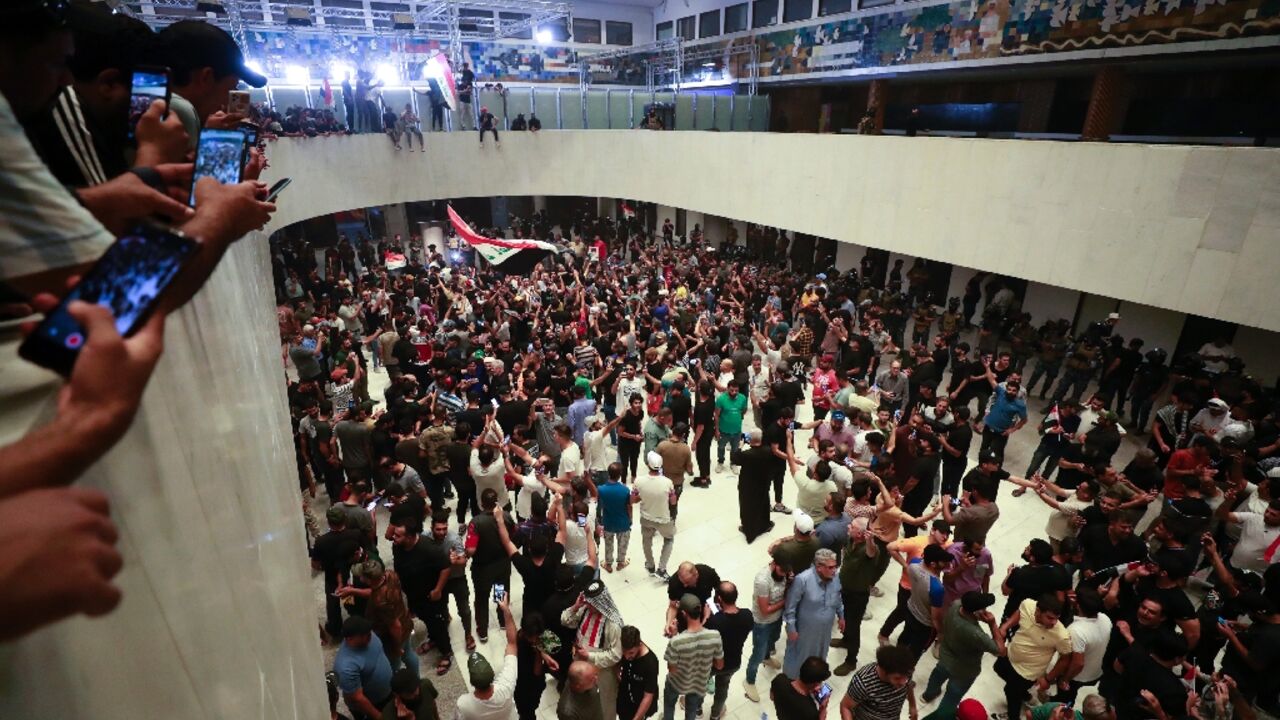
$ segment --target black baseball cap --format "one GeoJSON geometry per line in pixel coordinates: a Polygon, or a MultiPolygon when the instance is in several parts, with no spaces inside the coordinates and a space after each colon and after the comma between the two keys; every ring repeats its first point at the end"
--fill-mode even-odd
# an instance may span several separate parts
{"type": "Polygon", "coordinates": [[[173,23],[159,31],[158,37],[162,45],[166,62],[178,78],[198,68],[211,67],[221,76],[235,75],[251,87],[260,88],[268,84],[265,76],[246,67],[243,52],[229,33],[213,24],[197,20],[184,20],[173,23]]]}

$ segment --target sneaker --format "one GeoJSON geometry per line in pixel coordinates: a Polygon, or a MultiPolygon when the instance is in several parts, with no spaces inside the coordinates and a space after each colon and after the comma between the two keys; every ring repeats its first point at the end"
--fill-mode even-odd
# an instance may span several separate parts
{"type": "Polygon", "coordinates": [[[661,581],[666,582],[670,581],[670,576],[665,569],[659,569],[655,574],[661,581]]]}
{"type": "Polygon", "coordinates": [[[846,661],[842,663],[833,670],[834,674],[838,676],[845,676],[853,672],[856,668],[855,664],[847,659],[846,661]]]}
{"type": "Polygon", "coordinates": [[[772,512],[784,514],[789,514],[793,511],[783,504],[779,502],[774,504],[772,508],[772,512]]]}
{"type": "Polygon", "coordinates": [[[939,697],[941,693],[940,692],[935,694],[930,694],[926,693],[921,696],[921,700],[926,704],[932,703],[934,701],[939,697]]]}
{"type": "Polygon", "coordinates": [[[723,463],[717,463],[715,469],[716,472],[721,473],[725,472],[725,468],[723,463]]]}
{"type": "Polygon", "coordinates": [[[781,662],[774,657],[768,657],[762,662],[765,666],[776,670],[782,668],[781,662]]]}
{"type": "Polygon", "coordinates": [[[750,683],[744,683],[744,694],[749,700],[756,703],[760,702],[760,696],[754,684],[750,683]]]}
{"type": "Polygon", "coordinates": [[[876,586],[871,586],[869,593],[872,597],[883,597],[885,593],[876,586]]]}
{"type": "Polygon", "coordinates": [[[650,566],[646,566],[646,571],[650,576],[657,577],[657,573],[654,567],[650,566]]]}

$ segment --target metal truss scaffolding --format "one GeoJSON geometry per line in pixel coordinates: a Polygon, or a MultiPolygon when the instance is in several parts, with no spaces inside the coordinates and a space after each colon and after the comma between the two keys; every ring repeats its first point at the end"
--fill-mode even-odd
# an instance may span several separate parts
{"type": "Polygon", "coordinates": [[[715,43],[686,48],[675,58],[658,58],[651,66],[651,74],[661,87],[661,78],[672,77],[671,87],[678,91],[681,84],[688,84],[690,77],[696,77],[706,64],[714,63],[725,69],[744,65],[745,76],[734,76],[735,80],[745,86],[748,95],[756,95],[759,75],[759,48],[752,38],[742,38],[723,45],[715,43]]]}
{"type": "Polygon", "coordinates": [[[580,55],[578,64],[580,89],[584,91],[588,89],[592,81],[592,66],[611,66],[621,62],[643,63],[645,67],[647,89],[650,93],[659,85],[670,85],[678,90],[679,77],[671,77],[668,82],[664,82],[664,75],[655,73],[655,68],[677,68],[683,66],[684,42],[679,37],[636,46],[632,46],[588,55],[580,55]]]}

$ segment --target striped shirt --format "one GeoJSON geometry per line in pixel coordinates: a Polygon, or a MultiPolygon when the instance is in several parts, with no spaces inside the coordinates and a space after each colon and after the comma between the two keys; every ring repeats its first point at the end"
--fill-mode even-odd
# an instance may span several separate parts
{"type": "Polygon", "coordinates": [[[55,179],[35,152],[7,101],[0,96],[0,279],[21,277],[56,268],[78,265],[97,259],[114,240],[111,234],[55,179]]]}
{"type": "Polygon", "coordinates": [[[679,695],[694,694],[705,694],[708,682],[713,669],[714,661],[724,657],[722,640],[719,631],[704,629],[695,632],[687,630],[676,635],[668,644],[663,658],[672,668],[669,672],[667,682],[670,691],[679,695]]]}
{"type": "Polygon", "coordinates": [[[846,694],[854,701],[853,720],[898,720],[907,695],[908,685],[897,687],[879,677],[877,666],[874,662],[861,667],[852,677],[846,694]]]}

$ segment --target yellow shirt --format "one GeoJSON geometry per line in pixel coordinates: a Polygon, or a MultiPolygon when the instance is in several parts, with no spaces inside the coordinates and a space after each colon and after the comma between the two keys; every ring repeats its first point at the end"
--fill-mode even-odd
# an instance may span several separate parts
{"type": "Polygon", "coordinates": [[[1035,621],[1036,600],[1032,598],[1023,601],[1019,606],[1019,628],[1008,648],[1008,658],[1013,668],[1026,680],[1036,680],[1048,671],[1056,653],[1064,656],[1072,653],[1072,643],[1068,629],[1059,621],[1051,628],[1046,628],[1035,621]]]}

